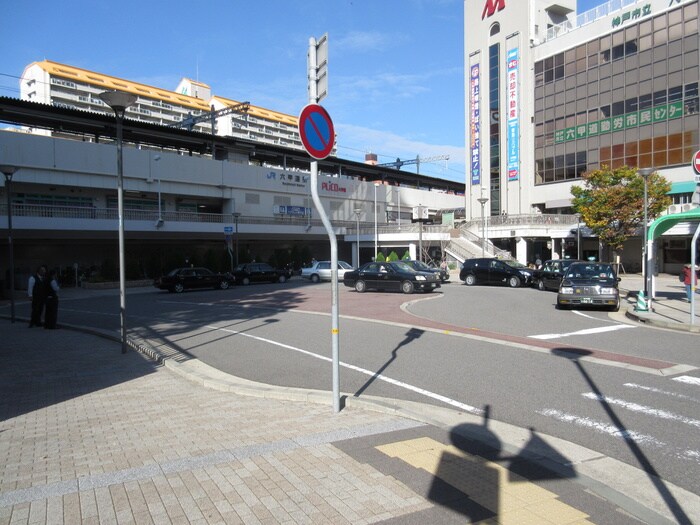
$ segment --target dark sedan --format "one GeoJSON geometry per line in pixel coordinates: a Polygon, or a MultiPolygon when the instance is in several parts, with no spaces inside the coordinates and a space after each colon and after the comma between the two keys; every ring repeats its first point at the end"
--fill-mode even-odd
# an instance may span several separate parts
{"type": "Polygon", "coordinates": [[[593,263],[578,262],[570,265],[561,283],[557,297],[557,308],[562,309],[578,306],[587,307],[606,307],[613,311],[619,311],[620,301],[618,286],[620,279],[616,275],[612,265],[605,263],[593,263]]]}
{"type": "Polygon", "coordinates": [[[355,270],[346,272],[344,276],[344,285],[350,287],[354,287],[356,291],[361,293],[367,290],[388,291],[399,291],[408,294],[418,291],[429,292],[441,287],[439,276],[432,272],[418,272],[404,262],[400,261],[392,262],[370,262],[355,270]]]}
{"type": "Polygon", "coordinates": [[[166,275],[159,278],[154,281],[154,287],[172,292],[181,293],[186,289],[207,288],[228,289],[231,283],[233,277],[229,274],[224,274],[216,273],[206,268],[200,267],[185,267],[183,268],[177,268],[171,271],[166,275]]]}
{"type": "Polygon", "coordinates": [[[478,284],[488,284],[507,285],[514,288],[525,285],[529,286],[532,281],[533,271],[518,261],[493,258],[474,258],[465,261],[459,275],[460,280],[464,281],[466,285],[471,286],[478,284]]]}
{"type": "Polygon", "coordinates": [[[558,259],[556,260],[547,260],[545,262],[540,270],[535,270],[533,277],[533,284],[536,284],[539,290],[549,290],[558,291],[561,281],[569,266],[575,262],[583,262],[570,259],[558,259]]]}
{"type": "Polygon", "coordinates": [[[253,282],[276,282],[285,283],[291,276],[290,270],[275,268],[266,263],[244,263],[237,265],[233,272],[234,280],[236,284],[240,284],[247,285],[253,282]]]}
{"type": "Polygon", "coordinates": [[[416,260],[407,260],[405,259],[401,261],[412,267],[414,270],[424,272],[430,272],[434,273],[439,276],[440,280],[443,282],[449,281],[450,275],[448,270],[435,267],[429,265],[422,261],[416,260]]]}

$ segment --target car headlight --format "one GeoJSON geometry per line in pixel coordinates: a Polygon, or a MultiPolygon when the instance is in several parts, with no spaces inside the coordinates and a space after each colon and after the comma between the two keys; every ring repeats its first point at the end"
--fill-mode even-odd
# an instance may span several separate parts
{"type": "Polygon", "coordinates": [[[615,293],[615,288],[611,287],[601,287],[600,290],[600,294],[607,295],[614,295],[615,293]]]}
{"type": "Polygon", "coordinates": [[[574,291],[573,287],[561,287],[559,293],[564,294],[573,294],[574,292],[574,291]]]}
{"type": "Polygon", "coordinates": [[[421,275],[418,275],[414,278],[418,281],[425,281],[426,279],[426,277],[421,275]]]}

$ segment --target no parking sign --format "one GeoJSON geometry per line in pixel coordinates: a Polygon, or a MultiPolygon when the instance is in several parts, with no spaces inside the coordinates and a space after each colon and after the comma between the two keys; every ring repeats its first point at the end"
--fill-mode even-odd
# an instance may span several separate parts
{"type": "Polygon", "coordinates": [[[317,104],[309,104],[303,108],[298,121],[298,125],[300,137],[305,148],[312,157],[320,160],[326,158],[331,152],[333,148],[335,140],[334,126],[330,117],[326,110],[321,106],[317,104]]]}

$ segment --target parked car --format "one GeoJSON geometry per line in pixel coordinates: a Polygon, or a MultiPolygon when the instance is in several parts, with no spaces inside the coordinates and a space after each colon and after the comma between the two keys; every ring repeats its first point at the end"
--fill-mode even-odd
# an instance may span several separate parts
{"type": "MultiPolygon", "coordinates": [[[[315,261],[310,267],[301,269],[301,277],[310,280],[315,283],[321,281],[331,281],[331,261],[315,261]]],[[[348,271],[354,269],[351,265],[344,261],[338,261],[338,279],[339,281],[343,280],[344,274],[348,271]]]]}
{"type": "Polygon", "coordinates": [[[570,259],[559,259],[557,260],[549,260],[545,261],[541,269],[533,271],[533,285],[537,286],[539,290],[549,290],[558,291],[561,281],[569,266],[574,262],[583,262],[570,259]]]}
{"type": "Polygon", "coordinates": [[[228,273],[224,274],[220,273],[216,273],[204,267],[185,267],[172,270],[168,274],[157,279],[153,282],[155,287],[173,292],[180,293],[186,289],[205,288],[209,288],[228,289],[233,280],[232,275],[228,273]]]}
{"type": "Polygon", "coordinates": [[[533,275],[533,270],[517,261],[511,260],[492,258],[474,258],[465,261],[460,272],[460,279],[470,286],[477,284],[494,284],[507,285],[511,287],[528,286],[532,283],[533,275]]]}
{"type": "Polygon", "coordinates": [[[449,270],[431,266],[426,263],[422,261],[416,260],[407,260],[405,259],[401,261],[412,267],[415,271],[432,272],[437,274],[442,282],[449,281],[450,275],[449,270]]]}
{"type": "Polygon", "coordinates": [[[361,293],[371,289],[379,291],[399,291],[408,294],[418,291],[424,291],[429,292],[441,287],[439,276],[432,272],[418,272],[401,260],[391,262],[370,262],[365,264],[358,269],[346,272],[344,276],[344,284],[348,287],[354,287],[356,291],[361,293]]]}
{"type": "Polygon", "coordinates": [[[616,274],[611,264],[592,262],[576,262],[569,266],[562,280],[557,297],[557,308],[562,309],[578,306],[605,307],[613,311],[619,311],[620,301],[618,285],[620,279],[616,274]]]}
{"type": "Polygon", "coordinates": [[[281,269],[275,268],[266,263],[242,263],[235,267],[233,273],[234,282],[237,284],[247,285],[253,282],[276,282],[285,283],[291,276],[291,271],[286,269],[281,269]]]}

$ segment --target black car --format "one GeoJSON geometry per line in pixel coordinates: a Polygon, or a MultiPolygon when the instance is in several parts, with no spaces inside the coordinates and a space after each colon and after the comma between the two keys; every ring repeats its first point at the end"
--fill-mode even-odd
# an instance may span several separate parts
{"type": "Polygon", "coordinates": [[[572,263],[581,261],[570,259],[558,259],[556,260],[549,260],[545,261],[541,269],[534,271],[533,280],[533,284],[537,286],[539,290],[551,290],[556,291],[558,290],[562,279],[568,268],[572,263]]]}
{"type": "Polygon", "coordinates": [[[237,265],[233,272],[233,277],[236,284],[248,285],[252,282],[276,282],[285,283],[291,276],[291,271],[286,269],[281,269],[275,268],[266,263],[245,263],[237,265]]]}
{"type": "Polygon", "coordinates": [[[442,282],[448,281],[450,276],[448,269],[443,269],[431,266],[422,261],[416,260],[409,260],[405,259],[401,261],[412,267],[415,271],[430,272],[434,273],[439,276],[439,277],[442,282]]]}
{"type": "Polygon", "coordinates": [[[613,311],[619,311],[620,301],[618,285],[621,279],[617,276],[611,264],[591,262],[577,262],[570,265],[563,278],[557,296],[557,308],[562,309],[578,306],[605,307],[613,311]]]}
{"type": "Polygon", "coordinates": [[[517,261],[511,260],[492,258],[474,258],[465,261],[460,272],[460,279],[470,286],[477,284],[492,284],[507,285],[511,287],[528,286],[532,283],[533,275],[533,270],[517,261]]]}
{"type": "Polygon", "coordinates": [[[441,287],[439,276],[432,272],[422,272],[416,271],[402,260],[392,262],[373,262],[367,263],[355,270],[346,272],[343,281],[346,287],[354,287],[356,291],[361,293],[371,289],[379,291],[399,291],[408,294],[418,291],[424,291],[429,292],[441,287]]]}
{"type": "Polygon", "coordinates": [[[155,287],[173,292],[180,293],[186,289],[207,288],[228,289],[234,277],[229,274],[216,273],[204,267],[184,267],[172,270],[168,274],[157,279],[153,282],[155,287]]]}

